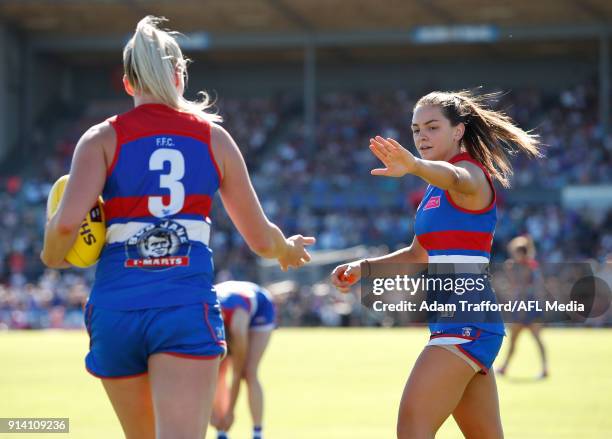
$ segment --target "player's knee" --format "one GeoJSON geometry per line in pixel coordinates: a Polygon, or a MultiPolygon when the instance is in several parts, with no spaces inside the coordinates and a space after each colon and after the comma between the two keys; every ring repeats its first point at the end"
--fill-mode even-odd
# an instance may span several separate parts
{"type": "Polygon", "coordinates": [[[254,384],[258,383],[258,372],[257,368],[255,368],[247,367],[244,374],[244,377],[248,385],[254,384]]]}
{"type": "Polygon", "coordinates": [[[500,439],[504,439],[504,435],[501,426],[493,426],[481,428],[476,434],[466,434],[466,439],[477,439],[481,438],[500,439]]]}
{"type": "Polygon", "coordinates": [[[433,439],[435,436],[435,431],[431,431],[430,429],[423,425],[416,422],[408,422],[399,420],[397,426],[397,439],[433,439]]]}
{"type": "Polygon", "coordinates": [[[400,429],[398,426],[397,433],[397,439],[434,439],[436,433],[432,433],[431,431],[418,428],[409,427],[400,429]]]}
{"type": "Polygon", "coordinates": [[[426,414],[422,412],[422,407],[415,401],[408,400],[402,402],[397,422],[396,432],[398,439],[428,439],[434,437],[435,432],[428,424],[426,414]]]}
{"type": "Polygon", "coordinates": [[[157,435],[156,439],[190,439],[203,437],[206,429],[208,419],[201,418],[197,416],[187,417],[182,414],[174,414],[170,417],[166,412],[166,416],[157,419],[156,425],[157,435]]]}
{"type": "Polygon", "coordinates": [[[466,434],[465,437],[467,439],[478,439],[482,438],[493,439],[504,439],[504,436],[502,432],[493,431],[489,432],[483,431],[475,435],[466,434]]]}
{"type": "Polygon", "coordinates": [[[212,426],[218,429],[220,424],[221,418],[220,414],[219,414],[214,411],[213,411],[212,415],[211,413],[210,423],[212,426]]]}
{"type": "Polygon", "coordinates": [[[156,438],[159,439],[190,439],[199,438],[204,436],[204,429],[183,429],[177,428],[172,430],[159,431],[156,438]]]}
{"type": "Polygon", "coordinates": [[[503,429],[500,421],[493,418],[476,417],[468,420],[462,419],[460,426],[462,433],[466,439],[478,439],[482,438],[493,439],[504,439],[503,429]]]}

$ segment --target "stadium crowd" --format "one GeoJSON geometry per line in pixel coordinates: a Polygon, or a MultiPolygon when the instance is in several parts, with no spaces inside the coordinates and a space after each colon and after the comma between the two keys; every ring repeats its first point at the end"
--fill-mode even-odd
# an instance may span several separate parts
{"type": "MultiPolygon", "coordinates": [[[[406,244],[413,237],[412,224],[415,211],[425,186],[416,178],[384,179],[370,176],[369,171],[378,164],[367,148],[367,139],[377,134],[398,139],[404,146],[411,146],[410,116],[418,94],[396,91],[377,93],[341,93],[321,96],[318,102],[317,125],[314,144],[309,146],[295,101],[286,96],[246,100],[226,99],[219,101],[218,108],[225,121],[224,125],[234,137],[244,154],[255,186],[268,216],[287,232],[313,235],[318,238],[315,250],[341,249],[357,245],[378,246],[394,249],[406,244]]],[[[68,171],[72,152],[80,134],[90,125],[130,106],[128,101],[92,103],[77,121],[69,124],[52,152],[27,172],[8,172],[0,177],[0,328],[82,327],[82,311],[93,276],[93,270],[46,271],[39,260],[44,226],[46,197],[52,181],[68,171]]],[[[604,138],[596,120],[597,106],[595,89],[587,83],[546,96],[537,90],[521,90],[502,96],[498,103],[524,128],[535,129],[546,146],[544,159],[528,161],[521,157],[513,159],[515,170],[512,188],[558,190],[570,184],[611,184],[612,137],[604,138]]],[[[516,204],[507,201],[501,190],[493,254],[494,260],[505,260],[505,244],[517,234],[528,233],[535,239],[540,261],[555,262],[592,258],[602,263],[612,255],[612,210],[566,209],[557,203],[516,204]]],[[[324,281],[313,286],[296,284],[278,299],[281,304],[280,323],[284,325],[329,325],[354,324],[359,307],[352,298],[338,296],[324,281]]],[[[258,281],[258,267],[254,258],[216,199],[214,206],[212,246],[219,277],[258,281]]]]}

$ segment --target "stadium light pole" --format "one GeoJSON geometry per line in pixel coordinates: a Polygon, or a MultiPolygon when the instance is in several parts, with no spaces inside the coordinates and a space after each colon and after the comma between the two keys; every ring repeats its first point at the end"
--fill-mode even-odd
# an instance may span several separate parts
{"type": "Polygon", "coordinates": [[[304,48],[304,123],[306,147],[311,150],[315,147],[316,133],[316,49],[313,41],[308,41],[304,48]]]}
{"type": "Polygon", "coordinates": [[[608,33],[604,31],[601,33],[599,45],[600,49],[599,60],[599,98],[600,102],[599,109],[599,118],[604,138],[610,133],[610,65],[610,38],[608,33]]]}

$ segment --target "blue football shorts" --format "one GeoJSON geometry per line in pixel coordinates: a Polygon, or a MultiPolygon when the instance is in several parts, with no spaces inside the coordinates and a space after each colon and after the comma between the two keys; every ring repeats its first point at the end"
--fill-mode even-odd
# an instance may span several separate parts
{"type": "Polygon", "coordinates": [[[257,309],[250,321],[249,328],[250,331],[260,332],[271,331],[276,327],[276,313],[275,306],[272,300],[268,295],[261,291],[258,291],[256,296],[257,304],[257,309]]]}
{"type": "Polygon", "coordinates": [[[504,335],[489,332],[473,326],[464,326],[466,327],[451,328],[431,335],[427,346],[438,346],[447,350],[457,355],[467,362],[475,371],[483,374],[487,374],[499,352],[503,341],[504,335]]]}
{"type": "Polygon", "coordinates": [[[149,356],[159,353],[194,359],[212,359],[226,354],[226,346],[224,328],[218,301],[216,304],[201,303],[160,308],[124,311],[99,308],[87,303],[85,310],[85,323],[90,339],[89,351],[85,359],[86,368],[92,375],[102,378],[127,378],[147,373],[149,356]]]}

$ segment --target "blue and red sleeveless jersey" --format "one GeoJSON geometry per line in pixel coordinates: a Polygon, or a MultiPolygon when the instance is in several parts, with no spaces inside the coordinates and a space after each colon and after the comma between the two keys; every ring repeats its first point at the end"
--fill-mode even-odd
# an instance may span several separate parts
{"type": "Polygon", "coordinates": [[[461,161],[467,161],[473,163],[483,170],[493,190],[494,198],[489,206],[481,210],[475,211],[465,209],[455,204],[448,192],[434,186],[428,186],[423,199],[417,209],[415,221],[415,233],[419,243],[428,253],[430,263],[488,263],[497,219],[495,192],[490,176],[484,167],[466,152],[453,156],[449,163],[455,163],[461,161]]]}
{"type": "Polygon", "coordinates": [[[228,281],[219,283],[214,286],[220,303],[224,322],[227,327],[231,326],[234,314],[237,309],[242,309],[248,313],[250,321],[248,326],[252,331],[255,328],[270,330],[275,327],[275,309],[271,294],[268,290],[254,283],[242,281],[228,281]]]}
{"type": "Polygon", "coordinates": [[[256,314],[258,305],[257,294],[263,289],[258,285],[250,282],[240,281],[227,281],[215,285],[215,289],[221,306],[224,321],[227,325],[231,325],[232,317],[236,309],[241,308],[248,312],[251,318],[256,314]]]}
{"type": "Polygon", "coordinates": [[[209,242],[211,225],[209,217],[212,200],[220,184],[220,174],[211,149],[211,130],[208,122],[192,114],[181,112],[162,104],[145,104],[125,113],[108,119],[118,136],[115,155],[107,174],[107,179],[103,190],[104,208],[107,224],[106,244],[99,260],[90,300],[92,305],[105,308],[126,310],[180,305],[200,302],[216,303],[216,296],[213,286],[213,261],[209,242]]]}
{"type": "MultiPolygon", "coordinates": [[[[465,281],[468,277],[483,277],[484,290],[468,294],[462,292],[428,291],[428,300],[459,304],[460,300],[472,302],[490,301],[497,303],[488,275],[488,266],[493,238],[497,219],[495,190],[489,174],[485,167],[465,152],[452,157],[448,162],[453,163],[464,161],[470,162],[482,169],[493,191],[493,199],[488,206],[480,210],[468,210],[457,205],[447,191],[431,185],[427,188],[423,199],[417,209],[414,228],[419,244],[428,252],[429,276],[441,276],[445,279],[465,281]]],[[[498,334],[505,334],[501,313],[497,312],[440,314],[430,319],[430,330],[435,333],[467,325],[475,326],[498,334]]]]}

